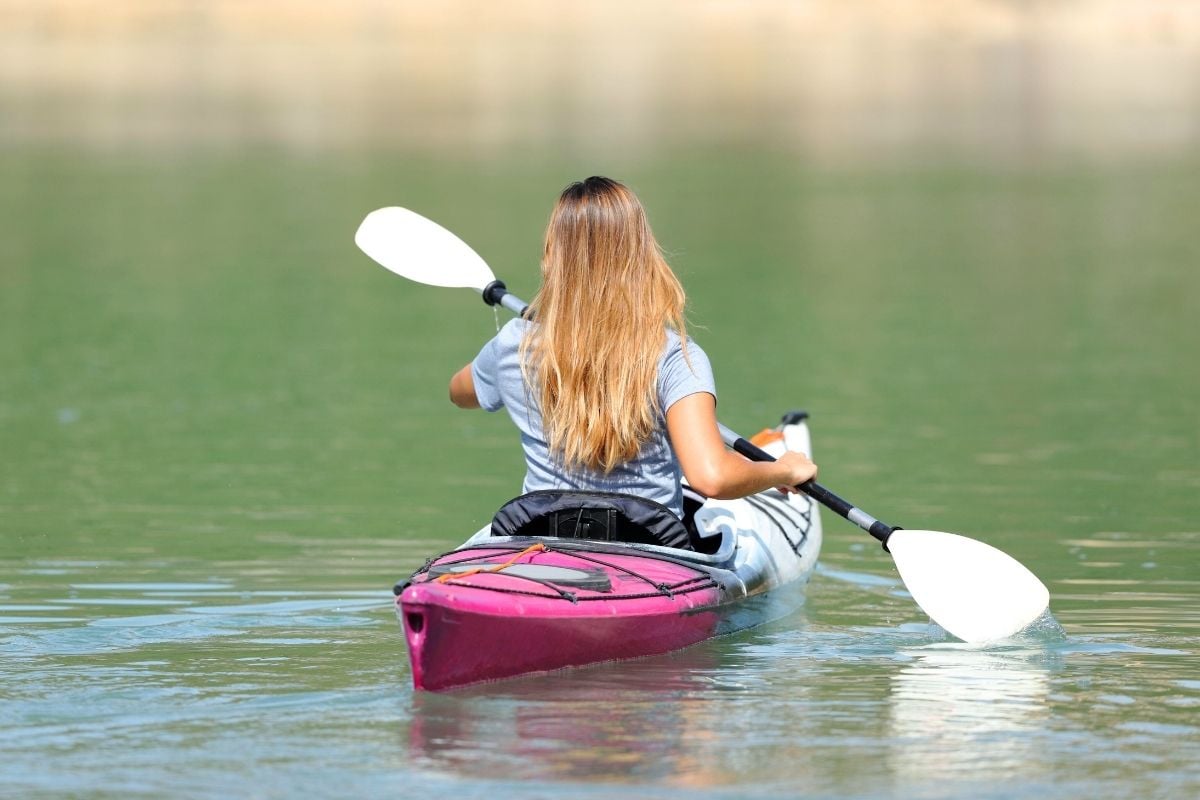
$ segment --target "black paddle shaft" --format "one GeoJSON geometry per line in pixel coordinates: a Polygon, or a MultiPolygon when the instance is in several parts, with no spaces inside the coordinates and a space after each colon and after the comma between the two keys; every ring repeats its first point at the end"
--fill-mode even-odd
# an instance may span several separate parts
{"type": "MultiPolygon", "coordinates": [[[[822,504],[870,534],[882,543],[883,549],[887,551],[887,540],[896,529],[876,519],[814,481],[810,480],[796,487],[800,491],[822,504]]],[[[726,436],[727,442],[734,450],[749,459],[756,461],[775,461],[774,457],[744,438],[723,428],[722,433],[726,436]]]]}

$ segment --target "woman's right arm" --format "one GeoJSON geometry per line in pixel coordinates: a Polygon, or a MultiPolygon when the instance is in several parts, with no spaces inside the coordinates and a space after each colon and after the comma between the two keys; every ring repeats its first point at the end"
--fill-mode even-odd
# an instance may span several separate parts
{"type": "Polygon", "coordinates": [[[794,491],[793,487],[815,477],[818,467],[803,453],[789,451],[773,462],[755,462],[725,448],[717,424],[714,396],[706,392],[698,392],[682,398],[671,405],[666,414],[668,431],[674,451],[689,485],[701,494],[718,499],[735,499],[775,487],[788,491],[794,491]]]}

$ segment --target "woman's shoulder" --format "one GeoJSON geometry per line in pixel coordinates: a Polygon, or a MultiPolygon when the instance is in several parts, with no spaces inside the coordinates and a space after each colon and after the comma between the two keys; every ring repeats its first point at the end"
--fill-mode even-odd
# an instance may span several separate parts
{"type": "MultiPolygon", "coordinates": [[[[663,357],[665,359],[682,355],[684,350],[684,343],[682,338],[676,330],[668,328],[666,343],[664,348],[663,357]]],[[[688,357],[698,356],[703,358],[707,358],[706,354],[699,344],[689,336],[687,340],[686,348],[688,357]]]]}
{"type": "Polygon", "coordinates": [[[522,338],[527,324],[525,320],[515,319],[510,321],[497,331],[496,335],[485,343],[474,361],[477,365],[496,364],[515,358],[519,351],[522,338]]]}
{"type": "Polygon", "coordinates": [[[659,362],[660,379],[671,380],[672,376],[699,377],[712,384],[712,368],[708,355],[690,336],[686,340],[686,352],[684,342],[676,331],[668,330],[667,341],[659,362]]]}
{"type": "Polygon", "coordinates": [[[514,347],[519,346],[521,340],[524,336],[529,326],[529,321],[523,318],[518,317],[510,320],[500,328],[495,338],[500,343],[505,346],[514,347]]]}
{"type": "Polygon", "coordinates": [[[523,335],[531,323],[527,318],[517,316],[511,319],[501,327],[500,332],[512,334],[523,335]]]}
{"type": "Polygon", "coordinates": [[[683,339],[674,331],[668,331],[667,341],[659,367],[659,383],[660,399],[664,409],[680,398],[694,392],[703,391],[715,395],[715,384],[708,356],[689,336],[686,340],[686,354],[683,339]]]}

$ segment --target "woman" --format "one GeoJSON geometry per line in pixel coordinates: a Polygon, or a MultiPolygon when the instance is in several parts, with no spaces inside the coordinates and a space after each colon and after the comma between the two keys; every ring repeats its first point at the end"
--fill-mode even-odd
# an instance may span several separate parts
{"type": "Polygon", "coordinates": [[[724,448],[717,425],[715,387],[708,358],[685,334],[685,292],[662,255],[636,195],[621,183],[600,176],[568,185],[555,205],[545,237],[541,285],[525,318],[511,320],[450,382],[450,399],[461,408],[506,409],[520,431],[527,467],[524,492],[546,489],[617,492],[653,500],[682,517],[681,472],[693,489],[712,498],[738,498],[776,486],[785,491],[816,476],[817,468],[804,454],[790,451],[774,462],[752,462],[724,448]]]}

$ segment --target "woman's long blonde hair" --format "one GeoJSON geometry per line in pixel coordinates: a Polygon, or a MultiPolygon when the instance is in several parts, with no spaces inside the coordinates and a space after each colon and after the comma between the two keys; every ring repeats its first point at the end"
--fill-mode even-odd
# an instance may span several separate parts
{"type": "Polygon", "coordinates": [[[527,385],[539,396],[544,433],[550,452],[568,468],[586,467],[606,473],[634,458],[657,426],[660,412],[657,389],[658,365],[665,346],[667,327],[675,329],[686,343],[684,290],[663,256],[636,195],[621,183],[600,176],[569,185],[560,195],[547,228],[541,266],[542,284],[530,306],[535,319],[521,345],[521,363],[527,385]]]}

